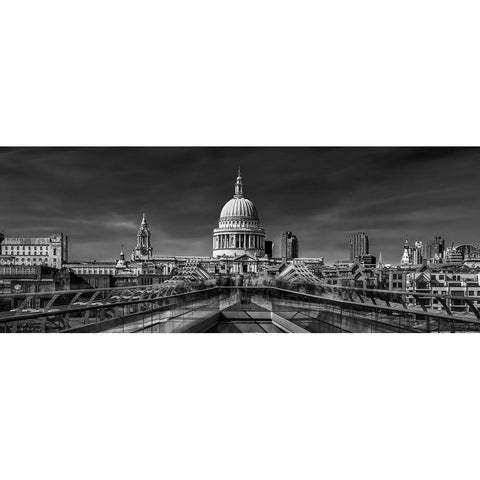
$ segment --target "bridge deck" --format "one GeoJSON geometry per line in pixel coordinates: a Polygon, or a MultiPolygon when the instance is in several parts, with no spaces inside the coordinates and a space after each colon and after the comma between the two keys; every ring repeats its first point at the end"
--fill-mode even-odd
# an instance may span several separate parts
{"type": "Polygon", "coordinates": [[[215,287],[178,294],[166,295],[164,291],[153,292],[148,289],[140,290],[136,287],[127,291],[111,290],[52,292],[49,297],[47,293],[8,296],[2,299],[3,316],[0,320],[1,332],[116,332],[129,333],[150,332],[165,333],[198,332],[255,332],[272,333],[282,331],[321,333],[352,332],[356,333],[393,332],[401,333],[460,332],[480,332],[480,320],[473,315],[454,315],[448,309],[442,312],[428,310],[425,306],[407,306],[404,302],[396,303],[397,298],[370,298],[371,291],[366,297],[335,295],[331,292],[317,295],[267,286],[255,287],[215,287]]]}

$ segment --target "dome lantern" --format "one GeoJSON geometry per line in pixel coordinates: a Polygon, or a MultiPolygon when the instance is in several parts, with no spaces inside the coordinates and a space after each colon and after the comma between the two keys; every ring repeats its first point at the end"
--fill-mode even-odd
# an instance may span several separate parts
{"type": "Polygon", "coordinates": [[[234,198],[244,198],[243,189],[243,184],[241,174],[240,165],[238,168],[238,174],[235,187],[235,193],[234,198]]]}

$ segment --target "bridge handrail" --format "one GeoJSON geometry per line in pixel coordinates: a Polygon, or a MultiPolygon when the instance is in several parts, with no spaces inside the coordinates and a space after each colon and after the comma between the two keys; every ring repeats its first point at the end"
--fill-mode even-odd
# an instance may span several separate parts
{"type": "MultiPolygon", "coordinates": [[[[359,302],[354,302],[344,299],[332,298],[284,288],[266,285],[261,285],[257,286],[216,286],[208,288],[159,297],[135,300],[130,300],[101,305],[71,308],[61,310],[30,313],[0,318],[0,324],[47,317],[53,317],[72,313],[101,310],[101,309],[121,307],[131,305],[150,303],[160,300],[172,299],[200,293],[205,293],[224,290],[272,290],[301,296],[336,304],[352,306],[367,305],[369,310],[396,312],[402,315],[409,314],[420,315],[426,317],[472,323],[480,323],[480,320],[470,317],[465,317],[436,312],[403,307],[390,307],[386,305],[363,304],[359,302]]],[[[62,292],[51,292],[59,296],[62,292]]],[[[453,298],[461,300],[463,298],[454,296],[453,298]]],[[[74,291],[66,291],[63,293],[74,293],[74,291]]],[[[439,296],[442,298],[449,298],[445,296],[439,296]]],[[[124,290],[126,287],[118,287],[124,290]]],[[[471,301],[471,298],[467,297],[465,298],[471,301]]],[[[96,292],[99,289],[92,289],[96,292]]]]}
{"type": "MultiPolygon", "coordinates": [[[[374,289],[370,289],[358,287],[354,287],[337,285],[332,285],[323,283],[318,285],[318,286],[331,289],[338,290],[355,291],[367,293],[380,293],[394,295],[398,296],[401,295],[408,295],[416,297],[450,298],[460,300],[472,300],[472,297],[462,296],[445,295],[429,293],[425,292],[419,292],[404,290],[392,290],[374,289]]],[[[477,298],[480,300],[480,297],[477,298]]]]}
{"type": "Polygon", "coordinates": [[[154,290],[172,288],[173,284],[168,284],[163,287],[163,283],[156,285],[143,285],[139,286],[135,285],[114,287],[107,287],[88,289],[62,290],[57,290],[40,292],[6,293],[0,293],[0,300],[3,298],[21,298],[27,296],[34,298],[37,297],[44,297],[47,295],[56,295],[60,296],[81,293],[93,293],[105,291],[121,291],[133,289],[136,290],[154,290]]]}
{"type": "MultiPolygon", "coordinates": [[[[389,290],[371,289],[367,289],[356,287],[339,286],[325,285],[312,285],[317,286],[324,288],[352,290],[361,292],[366,293],[372,292],[377,293],[382,293],[389,294],[395,296],[408,295],[416,297],[422,297],[446,299],[465,300],[471,301],[476,299],[480,300],[480,297],[475,297],[459,296],[449,295],[431,294],[427,293],[403,291],[389,290]]],[[[283,289],[282,287],[278,287],[265,285],[265,287],[274,288],[295,293],[304,293],[293,290],[283,289]]],[[[264,287],[260,285],[258,286],[253,286],[231,287],[232,288],[260,288],[264,287]]],[[[228,287],[221,287],[224,288],[230,288],[228,287]]],[[[307,295],[316,296],[311,294],[307,295]]]]}
{"type": "MultiPolygon", "coordinates": [[[[368,308],[374,310],[391,311],[391,312],[415,314],[444,319],[452,319],[465,322],[474,323],[480,323],[480,320],[472,317],[467,318],[459,316],[451,315],[444,313],[420,310],[418,309],[399,307],[400,308],[390,307],[386,305],[379,306],[381,305],[368,304],[368,308]]],[[[286,293],[291,293],[317,299],[327,300],[328,302],[346,305],[365,305],[358,302],[353,302],[343,299],[329,298],[297,291],[282,289],[281,288],[272,286],[271,289],[279,290],[286,293]]],[[[453,298],[459,298],[458,296],[453,298]]]]}
{"type": "MultiPolygon", "coordinates": [[[[155,285],[143,285],[139,286],[135,285],[114,287],[106,287],[90,289],[60,290],[41,292],[5,293],[0,293],[0,300],[5,299],[20,298],[29,297],[34,298],[57,295],[56,296],[70,295],[80,293],[84,294],[100,292],[110,292],[130,290],[141,290],[145,291],[150,290],[158,290],[172,288],[172,284],[161,284],[155,285]]],[[[361,292],[365,294],[374,293],[386,294],[396,296],[409,295],[407,296],[445,299],[466,300],[471,301],[476,299],[480,299],[480,297],[446,295],[407,291],[375,289],[369,289],[358,287],[354,287],[324,284],[313,285],[314,286],[334,290],[339,290],[361,292]]],[[[260,288],[264,287],[275,288],[282,288],[269,285],[247,286],[220,286],[223,288],[260,288]]]]}
{"type": "Polygon", "coordinates": [[[38,312],[23,314],[19,314],[14,316],[4,317],[0,317],[0,324],[14,321],[18,321],[41,318],[48,317],[52,317],[65,314],[99,310],[107,308],[121,307],[131,305],[150,303],[157,301],[175,298],[199,293],[203,293],[215,290],[222,287],[214,287],[206,289],[197,290],[161,297],[157,297],[149,299],[125,301],[126,302],[118,302],[107,304],[91,306],[70,308],[71,309],[53,310],[42,312],[38,312]]]}

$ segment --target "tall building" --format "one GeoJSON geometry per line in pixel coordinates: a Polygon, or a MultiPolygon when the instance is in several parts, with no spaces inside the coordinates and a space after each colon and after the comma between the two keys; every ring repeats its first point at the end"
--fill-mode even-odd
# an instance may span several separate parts
{"type": "Polygon", "coordinates": [[[245,198],[244,193],[243,181],[239,167],[235,188],[234,197],[225,204],[221,211],[218,226],[213,233],[213,257],[236,257],[248,253],[253,256],[265,257],[265,230],[261,227],[257,209],[251,201],[245,198]]]}
{"type": "Polygon", "coordinates": [[[269,257],[269,258],[273,258],[273,253],[274,243],[271,241],[265,241],[265,255],[269,257]]]}
{"type": "Polygon", "coordinates": [[[132,254],[132,260],[137,261],[148,260],[152,259],[153,253],[153,249],[151,245],[151,235],[147,222],[146,217],[144,212],[142,219],[139,230],[137,236],[137,243],[135,248],[132,254]]]}
{"type": "Polygon", "coordinates": [[[364,232],[360,232],[353,235],[350,239],[350,261],[358,261],[362,257],[369,255],[369,238],[364,232]]]}
{"type": "Polygon", "coordinates": [[[23,238],[25,237],[4,237],[0,244],[0,264],[7,265],[17,265],[28,266],[43,265],[59,269],[62,268],[63,264],[68,262],[68,238],[62,233],[57,234],[53,234],[47,237],[23,238]]]}
{"type": "Polygon", "coordinates": [[[422,241],[417,241],[415,243],[412,255],[412,259],[413,265],[420,265],[423,263],[424,255],[424,247],[422,241]]]}
{"type": "Polygon", "coordinates": [[[290,232],[286,232],[282,234],[281,249],[281,254],[282,262],[287,262],[299,257],[298,242],[297,237],[290,232]]]}
{"type": "Polygon", "coordinates": [[[426,243],[425,254],[427,261],[431,264],[437,264],[442,263],[444,258],[445,252],[445,240],[442,236],[438,236],[434,238],[434,240],[426,243]]]}

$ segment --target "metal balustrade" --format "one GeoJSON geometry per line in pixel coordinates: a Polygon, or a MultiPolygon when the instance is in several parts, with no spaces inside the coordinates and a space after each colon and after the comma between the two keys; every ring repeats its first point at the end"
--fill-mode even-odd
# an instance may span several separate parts
{"type": "Polygon", "coordinates": [[[480,332],[480,315],[473,298],[424,293],[391,291],[326,285],[292,284],[285,286],[213,286],[206,288],[204,284],[170,284],[154,286],[136,286],[82,290],[0,295],[0,332],[98,332],[103,331],[126,332],[161,332],[204,331],[218,316],[226,308],[245,299],[271,313],[272,322],[285,331],[328,332],[480,332]],[[453,311],[453,301],[462,301],[470,311],[461,313],[453,311]],[[431,308],[434,300],[438,301],[439,311],[431,308]]]}

